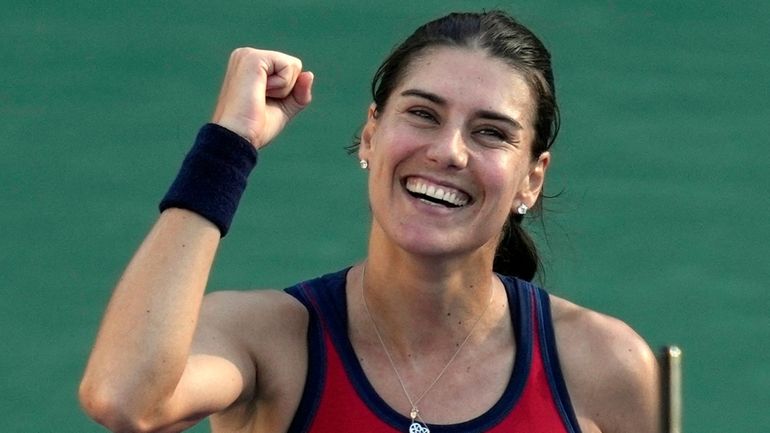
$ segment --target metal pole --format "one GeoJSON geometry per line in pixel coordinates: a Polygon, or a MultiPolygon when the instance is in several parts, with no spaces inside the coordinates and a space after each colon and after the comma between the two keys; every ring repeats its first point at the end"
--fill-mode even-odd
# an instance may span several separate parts
{"type": "Polygon", "coordinates": [[[662,353],[661,378],[662,385],[663,423],[663,431],[666,433],[682,433],[682,351],[678,346],[673,345],[663,347],[662,353]]]}

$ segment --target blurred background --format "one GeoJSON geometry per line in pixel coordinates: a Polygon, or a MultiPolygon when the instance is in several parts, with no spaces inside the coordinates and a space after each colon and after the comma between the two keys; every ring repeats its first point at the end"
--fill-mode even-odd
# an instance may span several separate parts
{"type": "MultiPolygon", "coordinates": [[[[684,349],[684,431],[770,433],[770,264],[770,201],[767,197],[770,125],[770,3],[760,0],[739,2],[595,0],[571,4],[556,1],[478,2],[443,0],[387,2],[283,0],[257,1],[12,1],[3,0],[0,21],[0,222],[2,228],[0,328],[4,348],[0,359],[0,432],[104,432],[80,411],[76,388],[108,297],[125,264],[157,216],[157,206],[201,124],[209,120],[230,51],[239,46],[265,47],[297,55],[317,75],[313,103],[262,156],[231,232],[221,247],[210,288],[281,287],[346,266],[363,257],[369,219],[362,171],[343,150],[365,119],[370,78],[389,50],[419,24],[453,10],[503,7],[532,28],[553,52],[564,127],[556,144],[547,190],[559,197],[546,201],[545,226],[533,223],[547,267],[542,283],[554,293],[627,321],[655,347],[674,342],[684,349]]],[[[192,431],[209,431],[206,422],[192,431]]]]}

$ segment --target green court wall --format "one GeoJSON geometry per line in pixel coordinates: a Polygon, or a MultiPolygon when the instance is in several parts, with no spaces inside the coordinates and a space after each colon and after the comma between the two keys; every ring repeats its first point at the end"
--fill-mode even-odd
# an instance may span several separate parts
{"type": "MultiPolygon", "coordinates": [[[[770,3],[693,1],[475,2],[426,0],[421,2],[299,1],[44,1],[3,1],[0,16],[0,226],[0,328],[3,344],[0,360],[0,432],[103,432],[80,411],[76,396],[77,385],[108,297],[126,262],[158,214],[156,207],[198,129],[210,116],[230,50],[241,45],[285,51],[301,58],[316,75],[314,102],[262,155],[232,229],[222,246],[209,287],[213,289],[279,288],[350,264],[363,257],[369,220],[364,175],[344,150],[363,121],[369,101],[369,79],[386,53],[414,26],[449,11],[499,7],[509,11],[535,30],[553,51],[563,127],[554,149],[548,187],[544,227],[533,223],[547,267],[541,282],[552,292],[627,321],[655,347],[673,342],[684,348],[684,431],[760,433],[770,432],[770,264],[769,149],[770,3]]],[[[205,422],[191,431],[208,431],[205,422]]]]}

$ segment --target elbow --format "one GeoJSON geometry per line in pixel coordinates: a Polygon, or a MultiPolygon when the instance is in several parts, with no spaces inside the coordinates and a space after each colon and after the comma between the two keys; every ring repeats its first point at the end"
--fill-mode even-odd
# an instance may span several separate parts
{"type": "Polygon", "coordinates": [[[80,403],[85,413],[95,421],[113,432],[128,433],[151,433],[159,431],[157,426],[153,426],[147,419],[136,412],[131,410],[133,406],[130,399],[122,397],[119,393],[104,386],[97,386],[84,379],[80,385],[78,394],[80,403]]]}

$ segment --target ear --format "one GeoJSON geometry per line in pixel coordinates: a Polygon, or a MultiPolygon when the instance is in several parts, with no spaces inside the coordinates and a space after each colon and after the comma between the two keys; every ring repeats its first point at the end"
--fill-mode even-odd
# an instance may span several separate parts
{"type": "Polygon", "coordinates": [[[512,212],[515,212],[516,207],[522,203],[531,208],[535,205],[544,185],[546,172],[551,160],[550,152],[543,152],[538,159],[530,164],[530,168],[528,174],[523,180],[522,188],[517,196],[517,200],[512,205],[512,212]]]}
{"type": "Polygon", "coordinates": [[[377,113],[376,103],[371,103],[368,110],[367,119],[361,133],[361,139],[358,153],[359,159],[369,160],[373,147],[372,139],[376,131],[377,113]]]}

